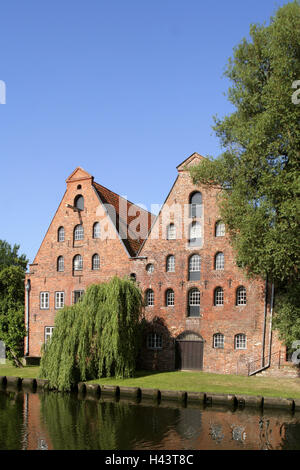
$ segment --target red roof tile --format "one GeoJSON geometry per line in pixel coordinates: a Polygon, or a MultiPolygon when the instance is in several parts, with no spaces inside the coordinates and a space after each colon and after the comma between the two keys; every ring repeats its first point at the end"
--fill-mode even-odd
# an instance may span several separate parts
{"type": "Polygon", "coordinates": [[[153,214],[138,206],[103,186],[93,181],[93,185],[99,197],[103,204],[112,206],[115,212],[115,217],[110,214],[112,222],[113,222],[130,256],[136,256],[143,242],[147,236],[154,221],[155,217],[153,214]],[[140,226],[139,230],[133,230],[130,226],[133,221],[140,216],[140,226]]]}

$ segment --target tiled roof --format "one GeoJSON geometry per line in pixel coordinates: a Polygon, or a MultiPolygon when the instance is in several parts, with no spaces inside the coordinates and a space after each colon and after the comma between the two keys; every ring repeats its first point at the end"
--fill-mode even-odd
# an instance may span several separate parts
{"type": "Polygon", "coordinates": [[[103,186],[93,181],[93,185],[99,197],[103,204],[113,206],[115,213],[115,217],[111,214],[110,214],[112,222],[114,223],[119,234],[127,250],[132,257],[136,256],[151,227],[152,223],[154,222],[155,216],[144,209],[136,205],[103,186]],[[140,228],[139,233],[141,233],[140,239],[136,237],[130,228],[130,224],[140,215],[140,228]]]}

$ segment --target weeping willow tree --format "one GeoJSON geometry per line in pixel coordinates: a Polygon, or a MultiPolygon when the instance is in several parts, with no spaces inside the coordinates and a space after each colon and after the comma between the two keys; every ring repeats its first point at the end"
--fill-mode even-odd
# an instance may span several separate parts
{"type": "Polygon", "coordinates": [[[114,277],[110,282],[96,285],[91,285],[87,290],[82,300],[72,306],[63,308],[57,315],[55,321],[55,326],[51,340],[44,346],[41,362],[40,377],[47,378],[51,387],[63,391],[69,391],[77,382],[107,376],[113,376],[117,378],[132,377],[135,371],[137,354],[139,347],[141,310],[143,301],[141,292],[135,284],[130,280],[114,277]]]}

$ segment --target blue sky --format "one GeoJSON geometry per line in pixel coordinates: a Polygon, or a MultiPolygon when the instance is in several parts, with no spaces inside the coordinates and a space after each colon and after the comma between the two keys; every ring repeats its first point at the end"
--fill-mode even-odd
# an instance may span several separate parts
{"type": "Polygon", "coordinates": [[[235,45],[248,36],[250,24],[268,22],[277,9],[289,1],[271,0],[233,0],[209,2],[198,0],[46,0],[7,0],[1,2],[0,55],[0,79],[6,83],[6,105],[0,104],[0,152],[2,175],[1,189],[2,215],[0,238],[21,245],[21,250],[32,261],[65,190],[65,180],[78,165],[93,174],[96,181],[133,201],[148,206],[163,202],[176,176],[176,166],[195,151],[203,155],[218,155],[221,151],[218,140],[211,129],[214,114],[221,116],[233,110],[224,95],[229,84],[222,74],[235,45]]]}

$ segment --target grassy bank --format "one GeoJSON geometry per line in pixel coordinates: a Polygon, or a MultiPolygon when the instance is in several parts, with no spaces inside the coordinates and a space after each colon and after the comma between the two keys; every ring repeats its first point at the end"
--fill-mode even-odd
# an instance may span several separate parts
{"type": "Polygon", "coordinates": [[[288,378],[260,377],[259,376],[247,377],[233,375],[225,375],[200,372],[169,372],[159,373],[139,372],[135,378],[125,379],[112,379],[104,378],[90,381],[90,383],[94,383],[124,386],[134,386],[142,388],[157,388],[163,390],[171,390],[194,391],[212,393],[226,393],[283,397],[300,398],[300,379],[288,378]]]}
{"type": "Polygon", "coordinates": [[[20,368],[15,367],[9,364],[5,365],[0,365],[0,376],[14,376],[24,378],[37,378],[39,371],[39,367],[37,366],[28,366],[20,368]]]}
{"type": "MultiPolygon", "coordinates": [[[[157,388],[163,390],[172,390],[197,391],[211,393],[226,393],[283,397],[300,398],[300,378],[286,378],[264,377],[256,376],[248,377],[233,375],[228,375],[214,374],[202,372],[152,372],[142,371],[137,373],[136,378],[124,379],[104,378],[90,381],[89,383],[94,383],[124,386],[133,386],[143,388],[157,388]]],[[[17,368],[10,365],[0,365],[0,375],[4,376],[15,376],[37,378],[40,367],[34,366],[28,366],[21,368],[17,368]]]]}

